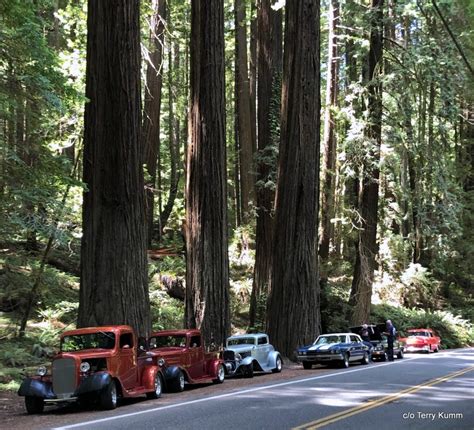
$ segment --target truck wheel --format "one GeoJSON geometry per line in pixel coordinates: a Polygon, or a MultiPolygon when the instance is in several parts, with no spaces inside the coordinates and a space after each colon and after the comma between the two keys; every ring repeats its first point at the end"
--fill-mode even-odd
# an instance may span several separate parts
{"type": "Polygon", "coordinates": [[[303,361],[302,364],[303,364],[303,368],[307,370],[312,369],[312,363],[307,361],[303,361]]]}
{"type": "Polygon", "coordinates": [[[26,396],[25,399],[25,403],[26,409],[29,414],[39,414],[43,412],[44,408],[44,399],[42,398],[31,396],[26,396]]]}
{"type": "Polygon", "coordinates": [[[224,382],[225,376],[225,370],[223,365],[221,364],[220,364],[217,370],[217,378],[213,380],[213,383],[218,384],[220,384],[224,382]]]}
{"type": "Polygon", "coordinates": [[[178,374],[177,375],[172,381],[170,385],[170,388],[172,392],[180,392],[184,391],[185,383],[185,378],[183,372],[180,370],[178,370],[178,374]]]}
{"type": "Polygon", "coordinates": [[[276,359],[276,367],[273,369],[272,370],[273,373],[280,373],[282,369],[282,360],[279,354],[276,359]]]}
{"type": "Polygon", "coordinates": [[[155,388],[153,392],[146,393],[147,398],[150,399],[157,399],[161,397],[162,393],[162,385],[163,387],[161,376],[159,372],[157,372],[155,378],[154,384],[154,388],[155,388]]]}
{"type": "Polygon", "coordinates": [[[115,381],[111,381],[108,386],[104,388],[99,397],[99,401],[100,405],[103,409],[110,410],[115,409],[117,406],[118,398],[117,393],[117,389],[115,381]]]}

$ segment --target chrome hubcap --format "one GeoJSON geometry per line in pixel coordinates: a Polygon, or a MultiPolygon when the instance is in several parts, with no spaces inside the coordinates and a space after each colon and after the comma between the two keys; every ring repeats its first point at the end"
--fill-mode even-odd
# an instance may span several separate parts
{"type": "Polygon", "coordinates": [[[184,389],[185,381],[184,376],[182,373],[179,378],[179,384],[181,389],[184,389]]]}
{"type": "Polygon", "coordinates": [[[161,393],[162,389],[161,384],[161,380],[159,376],[157,375],[155,382],[155,393],[159,396],[161,393]]]}
{"type": "Polygon", "coordinates": [[[114,382],[111,391],[111,399],[113,404],[115,405],[117,402],[117,393],[115,384],[114,382]]]}

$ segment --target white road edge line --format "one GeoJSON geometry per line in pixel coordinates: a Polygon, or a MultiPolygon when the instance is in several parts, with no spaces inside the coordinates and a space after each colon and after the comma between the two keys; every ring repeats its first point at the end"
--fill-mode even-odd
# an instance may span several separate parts
{"type": "MultiPolygon", "coordinates": [[[[283,386],[292,385],[304,382],[327,378],[344,374],[353,373],[366,370],[377,369],[384,366],[391,365],[401,364],[421,358],[429,358],[426,356],[421,355],[408,358],[406,357],[401,361],[390,362],[373,366],[367,366],[350,370],[307,378],[289,381],[272,385],[247,389],[209,397],[188,401],[135,412],[113,416],[105,418],[94,420],[58,427],[54,427],[50,430],[63,430],[81,427],[119,419],[154,412],[195,404],[228,397],[250,393],[283,386]]],[[[432,358],[440,357],[446,355],[451,355],[447,352],[429,357],[432,358]]],[[[456,352],[460,352],[459,350],[455,350],[456,352]]]]}

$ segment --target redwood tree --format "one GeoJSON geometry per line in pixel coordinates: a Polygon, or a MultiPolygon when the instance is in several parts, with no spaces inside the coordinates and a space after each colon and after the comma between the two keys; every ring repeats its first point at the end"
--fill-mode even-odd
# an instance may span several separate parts
{"type": "Polygon", "coordinates": [[[360,213],[362,224],[359,236],[359,242],[354,271],[350,301],[354,306],[351,320],[353,324],[360,324],[369,320],[373,280],[376,267],[376,258],[378,251],[376,236],[377,232],[379,189],[379,170],[382,118],[382,87],[380,79],[382,60],[383,36],[383,0],[372,0],[370,46],[367,62],[368,84],[368,120],[365,133],[367,142],[368,154],[365,161],[360,202],[360,213]]]}
{"type": "Polygon", "coordinates": [[[256,194],[257,210],[255,256],[254,276],[250,303],[249,324],[252,327],[264,321],[265,300],[268,292],[271,264],[271,256],[273,248],[273,225],[274,185],[276,174],[276,155],[278,150],[281,83],[282,53],[282,10],[275,11],[271,6],[271,0],[259,0],[257,12],[258,32],[258,141],[256,194]]]}
{"type": "Polygon", "coordinates": [[[297,2],[288,2],[286,8],[285,40],[282,102],[281,135],[276,210],[275,235],[268,310],[268,332],[277,349],[287,356],[291,356],[297,346],[312,341],[320,329],[319,288],[317,254],[318,194],[320,110],[319,0],[302,0],[297,2]]]}
{"type": "Polygon", "coordinates": [[[224,59],[224,35],[223,0],[194,0],[192,4],[191,31],[191,91],[189,125],[189,139],[187,151],[186,204],[186,249],[187,253],[186,270],[186,318],[187,326],[200,328],[207,343],[223,344],[230,329],[229,300],[229,272],[227,226],[227,192],[225,124],[224,59]]]}
{"type": "MultiPolygon", "coordinates": [[[[157,176],[157,168],[160,155],[160,127],[161,99],[163,78],[162,74],[163,50],[163,45],[165,28],[166,10],[166,4],[165,0],[152,0],[152,6],[153,12],[150,25],[150,36],[151,48],[148,61],[146,73],[146,87],[144,99],[143,137],[144,141],[144,162],[149,178],[146,188],[147,243],[150,247],[153,238],[154,224],[154,205],[157,176]]],[[[161,234],[161,224],[158,229],[161,234]]],[[[158,183],[158,188],[162,185],[158,183]]]]}
{"type": "Polygon", "coordinates": [[[88,1],[88,23],[86,86],[86,95],[89,100],[85,109],[84,155],[83,179],[87,187],[84,193],[83,216],[83,234],[81,252],[81,279],[78,327],[110,324],[130,324],[142,335],[147,335],[151,327],[147,279],[146,240],[144,206],[144,189],[142,163],[143,153],[140,143],[140,55],[139,0],[110,0],[105,2],[88,1]]]}
{"type": "Polygon", "coordinates": [[[329,257],[330,243],[334,238],[334,228],[331,221],[335,213],[336,165],[336,120],[334,110],[337,104],[338,86],[338,45],[337,40],[339,20],[339,4],[338,0],[331,0],[329,7],[329,11],[328,62],[326,100],[324,126],[324,152],[323,175],[323,185],[321,195],[321,235],[319,249],[319,254],[321,258],[321,279],[327,279],[327,262],[329,257]]]}

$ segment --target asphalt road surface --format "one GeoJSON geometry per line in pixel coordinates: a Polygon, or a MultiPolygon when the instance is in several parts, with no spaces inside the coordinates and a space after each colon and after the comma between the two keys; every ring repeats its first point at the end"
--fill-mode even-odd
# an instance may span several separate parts
{"type": "Polygon", "coordinates": [[[283,429],[373,429],[382,430],[419,429],[474,430],[474,348],[469,348],[424,355],[417,354],[406,355],[405,359],[392,362],[364,365],[354,364],[348,369],[331,369],[324,372],[302,371],[296,379],[265,381],[265,376],[259,377],[257,385],[235,387],[229,379],[210,395],[198,389],[190,391],[186,397],[165,393],[166,403],[144,401],[108,412],[89,414],[80,423],[78,414],[61,415],[61,424],[43,428],[91,430],[121,429],[125,430],[146,429],[174,430],[197,429],[236,429],[241,430],[264,429],[274,430],[283,429]]]}

